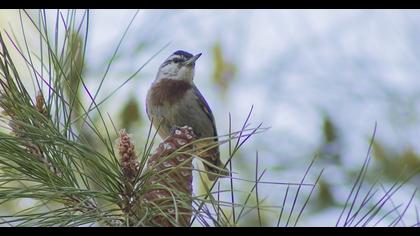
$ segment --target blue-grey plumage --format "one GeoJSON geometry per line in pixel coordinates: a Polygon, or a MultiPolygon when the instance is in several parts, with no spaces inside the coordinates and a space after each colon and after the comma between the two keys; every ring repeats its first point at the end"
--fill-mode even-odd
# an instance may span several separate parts
{"type": "MultiPolygon", "coordinates": [[[[217,143],[217,132],[214,117],[210,108],[203,96],[193,82],[195,65],[195,62],[202,54],[193,55],[184,51],[176,51],[161,64],[156,78],[148,92],[146,102],[146,111],[149,118],[158,130],[159,136],[163,139],[170,135],[171,129],[175,126],[190,126],[198,138],[215,137],[207,142],[199,142],[202,146],[217,143]]],[[[219,146],[198,154],[203,159],[212,165],[204,163],[209,179],[214,180],[218,176],[228,175],[228,171],[224,167],[220,159],[219,146]]]]}

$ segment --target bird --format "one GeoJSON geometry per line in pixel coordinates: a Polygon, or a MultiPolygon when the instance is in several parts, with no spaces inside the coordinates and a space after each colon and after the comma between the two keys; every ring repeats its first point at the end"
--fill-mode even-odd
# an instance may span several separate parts
{"type": "Polygon", "coordinates": [[[213,145],[218,144],[217,131],[214,116],[210,107],[204,97],[194,83],[195,64],[202,53],[194,55],[188,52],[179,49],[172,54],[160,65],[155,79],[152,83],[147,93],[146,104],[146,112],[149,119],[157,130],[158,134],[163,140],[171,134],[171,130],[177,127],[190,126],[198,139],[203,138],[210,138],[197,143],[197,146],[204,150],[204,145],[210,145],[216,146],[197,155],[205,161],[203,163],[209,180],[213,181],[220,177],[229,176],[229,172],[220,159],[219,145],[213,145]]]}

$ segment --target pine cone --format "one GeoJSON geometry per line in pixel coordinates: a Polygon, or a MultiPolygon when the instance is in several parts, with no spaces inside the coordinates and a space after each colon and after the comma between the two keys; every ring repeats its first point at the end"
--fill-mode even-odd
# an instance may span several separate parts
{"type": "MultiPolygon", "coordinates": [[[[173,153],[181,147],[196,139],[195,135],[190,127],[185,126],[183,127],[177,127],[173,129],[171,135],[160,144],[156,151],[148,161],[147,168],[158,172],[148,180],[148,184],[161,186],[150,191],[145,194],[145,199],[147,203],[155,203],[164,213],[158,211],[152,221],[152,225],[163,226],[188,226],[192,215],[192,170],[193,168],[191,155],[185,154],[174,155],[168,158],[169,155],[173,153]],[[178,212],[178,222],[174,223],[176,216],[176,212],[178,212]],[[176,200],[174,203],[174,195],[176,200]]],[[[185,147],[182,151],[187,151],[193,147],[190,145],[185,147]]]]}

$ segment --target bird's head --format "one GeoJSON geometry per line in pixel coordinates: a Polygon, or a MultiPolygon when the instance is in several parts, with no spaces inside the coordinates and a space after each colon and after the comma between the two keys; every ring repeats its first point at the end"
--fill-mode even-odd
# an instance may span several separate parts
{"type": "Polygon", "coordinates": [[[185,81],[192,82],[194,75],[195,63],[197,59],[201,56],[201,53],[197,54],[198,55],[193,55],[187,52],[180,50],[178,50],[171,55],[163,62],[159,68],[158,74],[157,76],[157,80],[165,78],[168,79],[172,79],[181,80],[185,81]]]}

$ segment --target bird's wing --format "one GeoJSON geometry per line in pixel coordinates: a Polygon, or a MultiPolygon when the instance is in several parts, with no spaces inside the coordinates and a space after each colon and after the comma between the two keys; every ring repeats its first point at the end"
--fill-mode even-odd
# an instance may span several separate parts
{"type": "MultiPolygon", "coordinates": [[[[203,96],[195,85],[192,85],[192,88],[197,97],[196,98],[197,102],[205,113],[206,115],[211,121],[213,128],[214,132],[214,136],[217,136],[217,132],[215,124],[215,120],[212,112],[209,106],[203,96]]],[[[216,139],[217,141],[217,138],[216,139]]]]}

